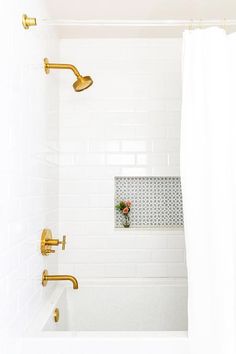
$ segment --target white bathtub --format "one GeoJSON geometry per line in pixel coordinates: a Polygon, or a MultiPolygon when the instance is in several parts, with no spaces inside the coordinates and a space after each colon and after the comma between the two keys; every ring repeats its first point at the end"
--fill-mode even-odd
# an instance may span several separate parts
{"type": "Polygon", "coordinates": [[[32,348],[35,354],[59,353],[106,354],[127,353],[144,354],[188,354],[187,325],[187,286],[185,280],[162,280],[142,280],[88,281],[81,282],[79,291],[68,288],[58,288],[48,302],[37,319],[28,332],[23,342],[23,350],[27,353],[32,348]],[[53,312],[57,306],[60,311],[60,319],[57,324],[53,319],[53,312]]]}

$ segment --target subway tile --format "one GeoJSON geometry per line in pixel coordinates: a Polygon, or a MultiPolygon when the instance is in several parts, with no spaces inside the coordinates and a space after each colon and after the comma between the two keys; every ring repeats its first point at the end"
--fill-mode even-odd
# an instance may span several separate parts
{"type": "Polygon", "coordinates": [[[84,153],[88,152],[88,141],[86,140],[84,141],[72,141],[74,142],[68,141],[70,142],[65,141],[61,141],[60,144],[60,158],[62,154],[68,153],[72,153],[72,154],[76,152],[79,153],[84,153]]]}
{"type": "Polygon", "coordinates": [[[81,275],[82,274],[78,274],[78,272],[74,269],[76,268],[75,264],[63,263],[59,255],[58,260],[59,261],[58,268],[58,274],[75,274],[75,276],[80,277],[81,275]]]}
{"type": "Polygon", "coordinates": [[[59,195],[59,205],[62,206],[64,207],[62,208],[77,208],[81,207],[81,201],[83,201],[83,207],[87,207],[90,205],[89,200],[89,198],[86,191],[83,191],[85,192],[77,195],[59,195]]]}
{"type": "Polygon", "coordinates": [[[104,273],[104,277],[113,278],[132,278],[136,277],[136,268],[135,264],[107,264],[105,267],[104,273]]]}
{"type": "Polygon", "coordinates": [[[135,248],[148,249],[166,249],[168,244],[167,238],[165,235],[161,236],[155,236],[157,235],[150,237],[146,236],[140,237],[136,237],[135,240],[134,246],[135,248]]]}
{"type": "Polygon", "coordinates": [[[89,236],[94,235],[98,237],[101,236],[106,236],[111,234],[114,229],[114,220],[99,221],[95,221],[91,223],[89,223],[86,221],[64,221],[60,216],[59,219],[59,226],[60,234],[68,234],[69,238],[71,234],[71,236],[74,237],[78,235],[85,236],[85,235],[89,236]]]}
{"type": "Polygon", "coordinates": [[[146,154],[137,154],[136,157],[136,161],[137,165],[153,165],[151,166],[160,165],[168,166],[168,154],[162,153],[148,153],[146,154]]]}
{"type": "Polygon", "coordinates": [[[108,165],[134,165],[135,163],[135,155],[131,154],[108,154],[106,158],[106,161],[108,165]]]}
{"type": "Polygon", "coordinates": [[[83,166],[79,166],[77,165],[75,166],[67,166],[65,167],[61,166],[59,170],[60,178],[61,183],[68,180],[74,181],[75,180],[102,180],[106,180],[114,177],[115,176],[120,174],[120,170],[121,170],[119,166],[86,166],[86,168],[83,168],[83,166]]]}
{"type": "Polygon", "coordinates": [[[62,181],[60,184],[60,195],[64,195],[87,194],[91,193],[92,194],[102,195],[104,194],[113,193],[114,189],[114,184],[113,180],[82,180],[77,182],[76,180],[71,180],[73,181],[62,181]]]}
{"type": "Polygon", "coordinates": [[[119,152],[120,150],[120,143],[121,142],[117,141],[113,140],[115,141],[106,141],[105,144],[105,151],[108,152],[119,152]]]}
{"type": "Polygon", "coordinates": [[[99,136],[101,138],[106,138],[106,131],[103,125],[95,127],[84,126],[78,127],[75,130],[75,127],[64,127],[62,132],[61,130],[60,135],[60,140],[64,142],[77,141],[84,138],[86,136],[90,139],[95,139],[99,136]]]}
{"type": "Polygon", "coordinates": [[[103,141],[90,141],[89,144],[89,151],[94,153],[94,152],[98,153],[99,152],[103,152],[107,151],[105,149],[105,142],[103,141]]]}
{"type": "Polygon", "coordinates": [[[95,221],[92,223],[90,223],[87,225],[88,235],[96,235],[98,236],[111,235],[111,234],[114,229],[114,219],[112,218],[106,218],[106,220],[100,221],[95,221]]]}
{"type": "Polygon", "coordinates": [[[162,263],[160,262],[168,263],[172,263],[170,262],[176,263],[180,262],[178,263],[184,262],[185,258],[185,256],[183,250],[175,249],[170,249],[166,250],[153,250],[152,253],[152,261],[155,262],[162,263]]]}
{"type": "Polygon", "coordinates": [[[125,152],[146,152],[151,151],[152,147],[151,141],[133,140],[122,140],[121,143],[122,151],[125,152]]]}
{"type": "Polygon", "coordinates": [[[182,278],[186,278],[187,276],[187,271],[186,264],[184,263],[172,263],[167,265],[167,276],[171,278],[178,278],[178,277],[182,278]]]}
{"type": "Polygon", "coordinates": [[[88,209],[84,207],[80,207],[78,208],[60,208],[59,213],[60,211],[60,217],[65,221],[69,221],[88,222],[101,221],[111,220],[113,217],[114,211],[113,207],[111,208],[90,208],[88,209]]]}
{"type": "Polygon", "coordinates": [[[67,165],[71,165],[75,164],[75,155],[70,153],[61,153],[59,159],[60,166],[61,165],[65,166],[67,165]]]}
{"type": "Polygon", "coordinates": [[[179,111],[169,111],[165,110],[161,112],[159,111],[149,111],[148,118],[148,123],[152,125],[157,125],[162,126],[160,125],[167,126],[177,126],[181,123],[180,122],[181,115],[179,111]]]}
{"type": "Polygon", "coordinates": [[[96,208],[113,208],[114,206],[114,195],[112,194],[105,195],[107,194],[105,194],[101,196],[97,195],[89,195],[88,197],[88,201],[89,207],[96,208]]]}
{"type": "MultiPolygon", "coordinates": [[[[82,232],[82,229],[81,224],[77,224],[74,230],[68,237],[68,247],[74,249],[72,248],[81,249],[153,249],[168,249],[166,248],[175,249],[184,249],[184,242],[180,242],[180,240],[184,241],[184,237],[179,235],[182,233],[172,235],[171,237],[172,233],[164,231],[159,234],[154,229],[151,233],[148,229],[146,231],[142,229],[138,230],[129,230],[128,234],[124,234],[123,229],[120,231],[109,229],[107,235],[102,234],[98,235],[95,229],[87,233],[87,230],[82,232]],[[81,232],[77,232],[79,229],[81,232]]],[[[103,231],[102,225],[100,222],[100,226],[103,231]]],[[[98,227],[98,224],[95,225],[98,227]]]]}
{"type": "Polygon", "coordinates": [[[92,263],[88,264],[76,264],[74,267],[74,273],[79,279],[82,278],[104,278],[105,274],[105,270],[106,268],[104,264],[95,264],[92,263]]]}
{"type": "Polygon", "coordinates": [[[141,263],[140,261],[140,263],[136,265],[136,276],[142,278],[150,278],[167,277],[168,275],[168,269],[166,264],[165,263],[161,264],[155,263],[141,263]]]}
{"type": "Polygon", "coordinates": [[[80,235],[84,236],[85,235],[89,235],[90,233],[90,231],[88,229],[88,224],[87,222],[75,221],[67,221],[63,220],[59,211],[59,234],[66,234],[68,237],[68,246],[70,243],[70,236],[80,235]]]}
{"type": "Polygon", "coordinates": [[[137,139],[164,138],[168,137],[167,136],[167,129],[165,126],[157,127],[159,128],[148,125],[144,125],[146,126],[138,126],[134,127],[134,132],[136,140],[137,139]]]}
{"type": "Polygon", "coordinates": [[[169,126],[167,129],[167,137],[171,139],[180,139],[180,124],[177,126],[169,126]]]}
{"type": "Polygon", "coordinates": [[[127,176],[150,176],[151,174],[151,168],[148,166],[142,167],[138,167],[134,166],[136,167],[123,167],[121,168],[121,172],[118,174],[116,175],[127,176]]]}
{"type": "Polygon", "coordinates": [[[180,176],[180,171],[179,166],[174,166],[158,165],[160,166],[155,166],[151,167],[152,172],[151,173],[152,176],[180,176]]]}
{"type": "Polygon", "coordinates": [[[84,165],[90,165],[94,166],[99,165],[104,165],[105,163],[105,154],[99,153],[100,154],[93,153],[89,154],[75,154],[75,164],[83,166],[84,165]]]}
{"type": "Polygon", "coordinates": [[[148,163],[152,165],[153,166],[164,166],[168,165],[168,154],[162,153],[154,153],[149,155],[148,156],[148,163]]]}
{"type": "Polygon", "coordinates": [[[148,162],[148,158],[147,154],[137,154],[136,157],[136,161],[137,165],[146,165],[148,162]]]}
{"type": "Polygon", "coordinates": [[[172,166],[179,166],[180,164],[180,154],[178,153],[173,152],[169,153],[169,165],[172,166]]]}
{"type": "Polygon", "coordinates": [[[103,250],[99,249],[95,250],[74,250],[70,249],[72,250],[67,250],[67,253],[60,255],[61,262],[66,263],[84,263],[88,264],[93,263],[104,264],[111,263],[120,264],[124,263],[151,262],[151,250],[117,250],[113,249],[107,250],[103,250]]]}
{"type": "Polygon", "coordinates": [[[105,140],[103,141],[90,141],[89,144],[89,151],[92,152],[96,153],[99,152],[119,152],[120,150],[120,142],[116,140],[111,141],[107,141],[105,140]]]}
{"type": "Polygon", "coordinates": [[[166,106],[165,107],[166,111],[170,112],[171,111],[181,111],[181,101],[178,97],[177,99],[169,99],[165,101],[166,106]]]}
{"type": "Polygon", "coordinates": [[[83,236],[78,235],[74,236],[70,236],[69,241],[69,247],[73,249],[99,249],[105,249],[110,247],[111,245],[108,240],[109,240],[109,237],[105,238],[104,236],[93,236],[87,235],[89,236],[83,236]]]}
{"type": "Polygon", "coordinates": [[[133,125],[117,125],[115,126],[108,126],[106,127],[105,136],[106,139],[120,139],[118,140],[127,139],[133,139],[137,137],[136,129],[138,129],[138,127],[134,127],[133,125]]]}
{"type": "Polygon", "coordinates": [[[174,235],[176,236],[168,236],[168,241],[167,239],[168,244],[168,248],[173,249],[185,249],[185,241],[184,236],[178,236],[174,235]]]}
{"type": "Polygon", "coordinates": [[[137,111],[129,111],[109,112],[105,112],[102,117],[105,117],[105,124],[111,126],[128,126],[144,124],[146,123],[148,113],[147,110],[139,111],[135,110],[137,111]]]}
{"type": "Polygon", "coordinates": [[[68,243],[68,247],[78,249],[88,249],[86,250],[93,249],[131,249],[166,249],[168,240],[165,236],[160,237],[156,236],[152,237],[145,236],[141,237],[141,236],[137,237],[133,236],[115,236],[111,234],[106,237],[102,236],[81,236],[77,235],[69,238],[68,243]]]}
{"type": "Polygon", "coordinates": [[[170,152],[174,152],[179,151],[180,147],[180,140],[178,139],[173,139],[169,138],[167,139],[154,139],[153,142],[153,152],[159,153],[162,152],[166,152],[166,153],[170,152]]]}

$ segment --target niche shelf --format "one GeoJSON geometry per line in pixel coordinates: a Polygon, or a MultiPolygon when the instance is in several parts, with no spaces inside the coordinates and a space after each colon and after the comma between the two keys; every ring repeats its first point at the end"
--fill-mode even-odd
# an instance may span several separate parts
{"type": "MultiPolygon", "coordinates": [[[[115,177],[115,205],[121,200],[129,200],[132,202],[132,206],[130,214],[131,224],[130,228],[183,228],[184,225],[183,210],[181,183],[180,177],[170,177],[167,176],[163,177],[115,177]]],[[[115,228],[123,228],[122,223],[122,216],[119,211],[115,211],[115,228]]]]}

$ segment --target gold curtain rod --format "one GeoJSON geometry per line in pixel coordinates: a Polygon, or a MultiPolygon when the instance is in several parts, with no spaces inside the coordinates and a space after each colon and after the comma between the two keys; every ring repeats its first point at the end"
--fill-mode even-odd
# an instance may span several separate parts
{"type": "Polygon", "coordinates": [[[79,26],[100,27],[98,26],[105,27],[164,27],[171,27],[204,26],[236,26],[236,20],[228,20],[224,19],[220,20],[149,20],[145,21],[123,20],[83,20],[61,19],[42,19],[38,22],[45,25],[58,26],[79,26]]]}
{"type": "Polygon", "coordinates": [[[23,27],[27,29],[31,26],[35,26],[36,24],[50,26],[73,26],[96,27],[195,27],[195,26],[199,27],[220,26],[224,27],[229,26],[236,26],[236,19],[219,19],[205,20],[201,19],[197,20],[192,19],[186,20],[145,20],[147,21],[139,20],[93,20],[59,19],[42,19],[36,20],[36,18],[30,18],[26,15],[23,15],[22,20],[23,27]]]}

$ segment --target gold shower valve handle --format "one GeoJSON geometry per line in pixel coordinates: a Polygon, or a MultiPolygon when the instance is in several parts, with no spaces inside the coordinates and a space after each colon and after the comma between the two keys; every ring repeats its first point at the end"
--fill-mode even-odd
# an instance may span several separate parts
{"type": "Polygon", "coordinates": [[[63,239],[62,241],[58,241],[60,242],[58,243],[62,245],[62,250],[65,250],[66,242],[66,237],[64,234],[63,239]]]}
{"type": "Polygon", "coordinates": [[[63,236],[63,238],[61,242],[59,239],[52,239],[46,240],[46,245],[51,246],[55,246],[62,245],[62,250],[65,250],[66,240],[66,236],[63,236]]]}
{"type": "Polygon", "coordinates": [[[51,248],[61,244],[62,246],[62,250],[65,250],[66,240],[66,236],[63,236],[63,238],[61,242],[59,239],[53,239],[51,230],[49,229],[44,229],[41,236],[41,251],[42,255],[48,255],[51,253],[56,253],[54,252],[56,251],[51,248]]]}

